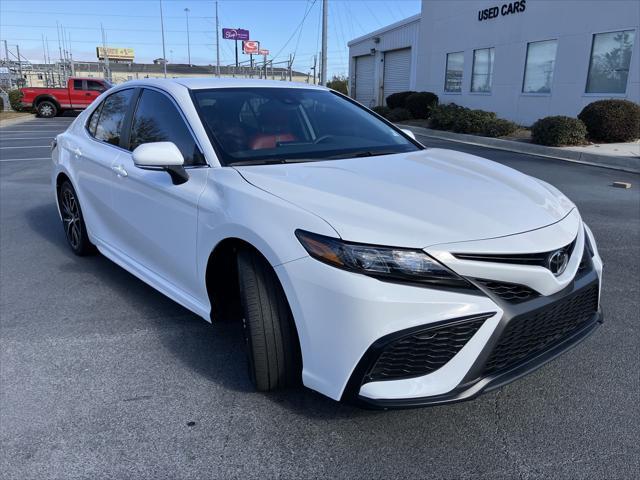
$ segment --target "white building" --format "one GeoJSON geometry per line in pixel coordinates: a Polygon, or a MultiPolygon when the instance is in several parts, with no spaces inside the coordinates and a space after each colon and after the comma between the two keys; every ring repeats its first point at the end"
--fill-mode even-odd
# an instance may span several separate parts
{"type": "Polygon", "coordinates": [[[601,98],[624,98],[640,103],[640,0],[570,1],[566,0],[472,1],[445,1],[423,0],[421,14],[396,23],[349,42],[350,58],[350,92],[353,97],[367,106],[382,105],[389,93],[405,90],[430,91],[439,95],[441,103],[452,103],[495,112],[500,116],[528,126],[540,117],[551,115],[577,115],[586,104],[601,98]]]}

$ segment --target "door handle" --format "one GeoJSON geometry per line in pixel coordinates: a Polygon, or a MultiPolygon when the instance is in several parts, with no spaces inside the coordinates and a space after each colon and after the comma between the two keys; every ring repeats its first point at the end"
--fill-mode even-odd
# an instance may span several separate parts
{"type": "Polygon", "coordinates": [[[111,169],[120,177],[126,177],[129,175],[128,174],[125,168],[121,165],[115,165],[117,166],[112,166],[111,169]]]}

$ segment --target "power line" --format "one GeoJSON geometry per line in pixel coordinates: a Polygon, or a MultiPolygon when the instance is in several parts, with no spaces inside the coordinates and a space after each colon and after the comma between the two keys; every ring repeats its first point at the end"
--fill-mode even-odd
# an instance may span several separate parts
{"type": "MultiPolygon", "coordinates": [[[[116,17],[139,18],[148,18],[159,19],[160,15],[144,15],[122,14],[109,14],[100,12],[99,14],[92,14],[73,12],[62,12],[42,11],[38,11],[38,15],[59,15],[68,16],[72,15],[89,17],[94,16],[101,17],[116,17]]],[[[15,13],[27,15],[34,14],[30,11],[10,10],[3,10],[4,13],[15,13]]],[[[215,16],[195,16],[191,18],[208,19],[215,19],[215,16]]],[[[182,19],[182,16],[165,16],[165,18],[175,18],[182,19]]]]}
{"type": "Polygon", "coordinates": [[[278,52],[277,54],[272,57],[272,59],[273,59],[277,58],[280,54],[286,47],[298,31],[298,29],[302,28],[302,26],[307,16],[317,1],[318,0],[313,0],[313,2],[311,6],[308,10],[306,10],[304,15],[301,21],[289,38],[278,52]]]}
{"type": "MultiPolygon", "coordinates": [[[[29,25],[9,24],[2,24],[1,27],[33,28],[51,29],[56,28],[55,26],[45,25],[35,25],[27,24],[29,25]]],[[[89,30],[91,31],[96,30],[100,27],[73,27],[65,26],[65,30],[89,30]]],[[[124,29],[122,28],[107,28],[108,31],[113,31],[132,32],[131,28],[124,29]]],[[[136,28],[134,33],[141,32],[151,32],[155,33],[159,30],[155,29],[142,29],[136,28]]],[[[211,34],[210,30],[190,30],[190,33],[196,33],[211,34]]],[[[186,33],[186,30],[165,30],[165,32],[176,33],[186,33]]]]}

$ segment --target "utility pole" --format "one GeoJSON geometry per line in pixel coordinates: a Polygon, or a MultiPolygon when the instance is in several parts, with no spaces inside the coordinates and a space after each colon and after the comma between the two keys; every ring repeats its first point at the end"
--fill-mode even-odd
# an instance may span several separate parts
{"type": "Polygon", "coordinates": [[[7,64],[7,66],[9,62],[9,58],[8,49],[7,40],[4,40],[5,59],[5,61],[7,64]]]}
{"type": "Polygon", "coordinates": [[[105,70],[104,74],[106,80],[111,81],[111,74],[109,64],[109,58],[106,43],[106,36],[103,27],[101,23],[102,38],[103,46],[103,56],[105,64],[105,70]]]}
{"type": "Polygon", "coordinates": [[[219,38],[220,40],[219,32],[218,9],[218,1],[215,2],[216,18],[216,69],[216,73],[217,77],[220,77],[220,62],[219,55],[220,57],[219,46],[219,38]]]}
{"type": "Polygon", "coordinates": [[[49,88],[48,66],[46,50],[45,43],[44,34],[41,35],[42,39],[43,55],[45,68],[44,69],[44,74],[45,86],[49,88]]]}
{"type": "Polygon", "coordinates": [[[291,53],[289,56],[288,69],[289,82],[290,81],[292,81],[292,72],[293,56],[291,53]]]}
{"type": "MultiPolygon", "coordinates": [[[[62,77],[66,79],[66,74],[62,58],[63,58],[62,49],[60,41],[60,30],[58,22],[56,22],[57,33],[58,37],[59,57],[59,59],[58,70],[62,69],[62,77]]],[[[60,80],[61,85],[63,81],[61,77],[60,80]]]]}
{"type": "Polygon", "coordinates": [[[164,32],[163,11],[162,6],[162,0],[159,0],[160,12],[161,25],[162,43],[163,58],[162,58],[164,78],[168,77],[167,76],[167,70],[166,65],[167,61],[166,56],[165,39],[164,32]]]}
{"type": "Polygon", "coordinates": [[[315,54],[313,57],[313,68],[312,66],[313,74],[313,83],[315,86],[316,82],[316,75],[317,61],[317,57],[315,54]]]}
{"type": "Polygon", "coordinates": [[[328,0],[323,0],[322,23],[322,55],[321,59],[320,80],[320,85],[326,86],[327,76],[327,40],[328,18],[328,0]]]}
{"type": "Polygon", "coordinates": [[[185,8],[184,10],[186,15],[187,37],[188,57],[188,64],[191,65],[190,50],[190,43],[189,22],[189,12],[190,12],[189,8],[185,8]]]}
{"type": "Polygon", "coordinates": [[[21,85],[24,78],[23,79],[22,65],[21,58],[20,54],[19,45],[16,45],[17,53],[18,64],[20,79],[21,85]]]}

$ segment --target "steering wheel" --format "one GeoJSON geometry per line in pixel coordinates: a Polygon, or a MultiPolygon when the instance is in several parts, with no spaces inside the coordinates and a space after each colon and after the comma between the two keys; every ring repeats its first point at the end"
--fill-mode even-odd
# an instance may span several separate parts
{"type": "Polygon", "coordinates": [[[327,140],[334,137],[334,135],[327,134],[329,135],[323,135],[317,138],[313,143],[315,144],[319,144],[323,143],[327,140]]]}

